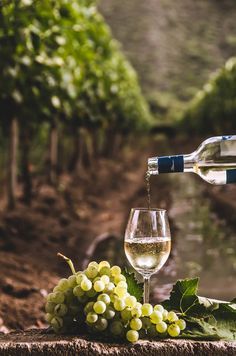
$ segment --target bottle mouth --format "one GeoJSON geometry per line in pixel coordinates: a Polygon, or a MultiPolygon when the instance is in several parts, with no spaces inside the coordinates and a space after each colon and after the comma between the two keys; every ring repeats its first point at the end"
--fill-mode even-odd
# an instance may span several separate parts
{"type": "Polygon", "coordinates": [[[152,158],[148,158],[148,173],[151,175],[158,175],[158,161],[157,157],[150,157],[152,158]]]}

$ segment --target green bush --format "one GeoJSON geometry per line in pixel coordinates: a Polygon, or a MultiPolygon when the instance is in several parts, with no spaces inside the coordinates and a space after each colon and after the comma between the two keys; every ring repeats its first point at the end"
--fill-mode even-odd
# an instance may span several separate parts
{"type": "Polygon", "coordinates": [[[95,0],[14,0],[0,3],[0,110],[1,114],[0,134],[7,137],[8,156],[6,160],[8,207],[13,209],[16,204],[17,175],[20,175],[23,183],[24,202],[30,204],[32,193],[32,171],[30,167],[34,167],[34,172],[45,172],[51,184],[56,185],[58,173],[65,167],[72,171],[78,168],[78,162],[86,162],[87,167],[91,164],[93,156],[114,152],[124,133],[136,133],[150,127],[152,120],[147,104],[141,92],[135,71],[123,55],[117,42],[113,39],[109,29],[97,9],[95,0]],[[59,156],[59,152],[64,152],[65,162],[59,156]]]}
{"type": "Polygon", "coordinates": [[[135,71],[121,53],[118,43],[113,39],[108,27],[97,10],[95,1],[83,0],[42,0],[38,1],[26,0],[6,2],[1,6],[0,17],[0,45],[1,49],[0,64],[0,108],[2,115],[2,124],[8,125],[8,121],[15,115],[23,127],[27,126],[36,127],[44,121],[59,119],[65,124],[88,127],[100,127],[104,128],[111,126],[116,130],[136,130],[150,125],[151,118],[147,105],[141,93],[135,71]]]}
{"type": "Polygon", "coordinates": [[[209,133],[218,134],[222,134],[232,133],[236,128],[236,58],[230,58],[222,69],[218,70],[197,94],[191,102],[184,114],[182,118],[182,126],[187,130],[201,134],[209,133]]]}

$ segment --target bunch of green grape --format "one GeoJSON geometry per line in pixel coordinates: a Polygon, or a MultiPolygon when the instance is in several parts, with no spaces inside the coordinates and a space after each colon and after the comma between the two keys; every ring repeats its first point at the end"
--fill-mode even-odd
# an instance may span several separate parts
{"type": "Polygon", "coordinates": [[[130,342],[136,342],[139,338],[152,337],[177,337],[186,326],[185,320],[179,318],[174,311],[168,311],[161,305],[142,304],[138,302],[134,296],[130,295],[126,281],[126,277],[123,275],[119,266],[110,266],[109,262],[105,261],[99,263],[92,261],[84,271],[75,272],[74,267],[72,267],[73,274],[67,279],[63,278],[48,296],[45,308],[46,310],[46,320],[51,325],[55,332],[64,332],[69,331],[72,326],[80,327],[80,325],[85,325],[90,333],[102,333],[119,338],[126,338],[130,342]]]}

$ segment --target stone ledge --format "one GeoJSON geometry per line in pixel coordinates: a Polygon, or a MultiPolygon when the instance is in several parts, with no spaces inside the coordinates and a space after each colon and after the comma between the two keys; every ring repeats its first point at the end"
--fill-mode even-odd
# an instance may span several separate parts
{"type": "Polygon", "coordinates": [[[32,330],[24,332],[15,332],[3,335],[0,334],[0,356],[26,356],[31,355],[38,356],[77,356],[107,355],[126,356],[130,355],[139,356],[175,356],[179,355],[184,356],[217,356],[236,355],[236,342],[216,341],[218,342],[208,341],[174,340],[152,341],[147,341],[143,340],[133,345],[128,344],[106,343],[99,341],[93,341],[87,337],[82,336],[60,335],[48,334],[41,330],[32,330]]]}

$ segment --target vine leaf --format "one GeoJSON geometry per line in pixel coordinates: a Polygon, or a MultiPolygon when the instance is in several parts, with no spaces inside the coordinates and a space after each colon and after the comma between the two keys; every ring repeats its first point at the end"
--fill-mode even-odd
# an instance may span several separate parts
{"type": "Polygon", "coordinates": [[[163,306],[169,310],[174,310],[182,314],[181,318],[184,318],[187,323],[187,327],[181,335],[180,337],[197,339],[226,340],[236,340],[236,309],[235,298],[232,302],[228,302],[201,297],[197,295],[199,278],[194,278],[192,279],[178,280],[171,291],[169,300],[162,302],[163,306]]]}
{"type": "MultiPolygon", "coordinates": [[[[198,305],[198,310],[200,306],[200,305],[197,294],[199,278],[192,278],[194,279],[190,279],[178,280],[175,285],[174,285],[170,295],[170,299],[164,303],[167,308],[177,310],[184,314],[188,314],[193,312],[193,308],[195,308],[195,310],[198,305]]],[[[204,304],[201,304],[202,313],[203,312],[205,308],[204,304]]]]}
{"type": "Polygon", "coordinates": [[[143,284],[138,282],[133,271],[132,273],[125,268],[122,272],[122,274],[126,277],[126,281],[128,286],[128,291],[131,295],[135,296],[138,302],[141,302],[143,297],[143,284]]]}

